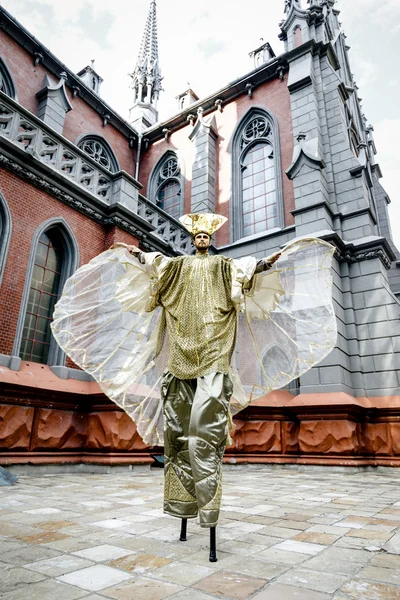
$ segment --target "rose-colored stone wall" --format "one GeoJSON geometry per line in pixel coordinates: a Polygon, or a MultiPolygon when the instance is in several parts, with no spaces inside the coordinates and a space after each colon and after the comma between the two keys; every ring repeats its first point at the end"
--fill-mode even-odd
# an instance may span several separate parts
{"type": "MultiPolygon", "coordinates": [[[[304,401],[299,395],[289,406],[272,407],[276,398],[264,399],[261,406],[248,408],[236,418],[232,445],[227,448],[225,458],[227,462],[326,464],[349,465],[381,465],[400,466],[400,398],[382,399],[393,406],[389,410],[378,406],[383,403],[378,398],[374,408],[357,406],[357,399],[353,399],[352,411],[339,397],[334,411],[329,399],[322,394],[304,401]]],[[[18,462],[43,463],[87,462],[108,464],[151,463],[151,452],[161,453],[163,448],[151,449],[143,443],[131,419],[99,393],[94,383],[62,383],[57,384],[59,391],[53,390],[50,401],[44,392],[27,390],[18,395],[15,388],[0,396],[0,461],[7,464],[18,462]],[[82,394],[87,386],[91,386],[92,393],[82,394]],[[63,391],[62,385],[69,387],[70,392],[63,391]]],[[[365,404],[372,403],[370,398],[365,404]]]]}

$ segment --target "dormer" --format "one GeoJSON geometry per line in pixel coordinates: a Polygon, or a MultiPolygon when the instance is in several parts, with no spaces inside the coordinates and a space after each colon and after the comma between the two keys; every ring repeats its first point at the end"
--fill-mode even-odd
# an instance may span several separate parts
{"type": "Polygon", "coordinates": [[[100,94],[100,87],[103,80],[98,73],[94,70],[93,66],[95,61],[91,60],[92,64],[91,66],[87,66],[78,73],[77,74],[87,86],[95,92],[95,93],[100,94]]]}

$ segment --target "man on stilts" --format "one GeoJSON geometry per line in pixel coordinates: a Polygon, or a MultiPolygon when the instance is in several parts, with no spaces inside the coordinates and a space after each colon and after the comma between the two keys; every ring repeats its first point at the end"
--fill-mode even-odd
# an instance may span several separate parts
{"type": "Polygon", "coordinates": [[[232,414],[242,409],[252,400],[284,385],[319,362],[335,346],[336,330],[330,292],[330,265],[333,248],[319,240],[299,241],[266,259],[258,260],[251,257],[235,260],[219,255],[210,255],[211,237],[227,219],[215,214],[190,214],[180,219],[192,236],[196,255],[170,258],[157,253],[143,253],[136,247],[117,244],[82,268],[68,281],[54,314],[53,334],[60,345],[75,362],[94,376],[105,393],[132,417],[146,443],[159,445],[164,442],[165,464],[164,512],[182,519],[181,540],[185,540],[187,519],[199,517],[201,527],[210,528],[210,561],[216,561],[215,530],[218,521],[222,492],[222,460],[232,427],[232,414]],[[271,342],[279,343],[288,354],[285,365],[262,361],[271,342]],[[236,344],[247,351],[238,372],[234,359],[236,344]],[[315,293],[303,293],[313,280],[318,283],[315,293]],[[247,344],[251,345],[256,360],[245,361],[249,354],[247,344]],[[158,370],[163,374],[157,378],[153,373],[158,370]]]}

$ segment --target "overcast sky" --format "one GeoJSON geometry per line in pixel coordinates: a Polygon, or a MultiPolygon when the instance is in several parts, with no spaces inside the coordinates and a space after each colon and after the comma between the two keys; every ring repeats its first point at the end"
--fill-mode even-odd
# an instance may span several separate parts
{"type": "MultiPolygon", "coordinates": [[[[158,0],[158,16],[159,48],[164,90],[160,100],[160,119],[166,118],[177,111],[175,96],[186,89],[189,83],[200,98],[222,87],[227,83],[251,70],[253,66],[248,53],[260,44],[260,40],[269,41],[278,55],[284,50],[277,36],[279,32],[278,24],[283,16],[284,0],[195,0],[158,0]]],[[[1,4],[73,71],[77,72],[95,58],[95,68],[104,79],[101,92],[103,98],[126,119],[132,102],[132,92],[128,75],[134,68],[149,6],[149,0],[24,0],[3,0],[1,4]]],[[[400,163],[399,141],[400,137],[400,73],[398,63],[400,44],[400,0],[339,0],[337,6],[341,11],[341,21],[351,49],[350,58],[366,116],[375,129],[375,138],[378,151],[378,160],[384,175],[382,182],[392,199],[390,210],[394,240],[400,249],[400,194],[396,178],[400,163]]]]}

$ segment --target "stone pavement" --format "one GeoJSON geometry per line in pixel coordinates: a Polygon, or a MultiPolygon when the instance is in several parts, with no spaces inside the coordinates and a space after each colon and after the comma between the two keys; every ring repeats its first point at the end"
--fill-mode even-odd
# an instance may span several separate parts
{"type": "Polygon", "coordinates": [[[225,600],[392,600],[400,598],[400,470],[390,469],[369,472],[323,469],[247,466],[225,469],[223,507],[218,531],[218,563],[208,563],[208,532],[189,520],[187,542],[178,542],[180,521],[162,514],[163,470],[140,467],[125,473],[23,476],[14,487],[0,489],[0,599],[5,600],[100,600],[104,598],[118,600],[209,600],[218,598],[225,600]]]}

